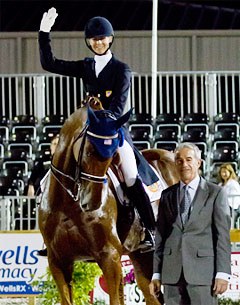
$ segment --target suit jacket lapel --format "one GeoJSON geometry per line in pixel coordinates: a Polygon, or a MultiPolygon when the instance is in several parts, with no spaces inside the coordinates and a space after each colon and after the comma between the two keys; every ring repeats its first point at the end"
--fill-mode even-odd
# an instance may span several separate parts
{"type": "Polygon", "coordinates": [[[171,196],[169,204],[172,205],[172,210],[177,214],[175,222],[173,225],[175,225],[181,228],[182,228],[181,217],[180,219],[179,210],[179,201],[180,195],[179,197],[180,191],[180,183],[177,183],[175,186],[175,187],[171,193],[172,196],[171,196]]]}
{"type": "Polygon", "coordinates": [[[204,206],[209,196],[209,190],[206,181],[202,178],[201,177],[200,182],[195,195],[192,202],[193,207],[188,221],[185,225],[185,227],[188,227],[198,216],[200,211],[204,206]]]}

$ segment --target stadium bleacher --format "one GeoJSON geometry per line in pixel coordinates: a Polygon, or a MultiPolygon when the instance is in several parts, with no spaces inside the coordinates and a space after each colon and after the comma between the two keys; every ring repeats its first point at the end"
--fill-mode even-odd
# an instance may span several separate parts
{"type": "MultiPolygon", "coordinates": [[[[153,148],[157,148],[166,149],[172,151],[176,148],[177,144],[184,141],[193,142],[199,147],[202,152],[203,165],[202,170],[203,175],[213,181],[216,181],[216,172],[218,167],[225,162],[231,162],[239,175],[239,133],[240,121],[238,115],[230,114],[219,114],[210,122],[209,116],[205,114],[192,113],[182,117],[176,114],[161,114],[154,118],[150,115],[134,114],[127,125],[134,144],[139,150],[153,148]]],[[[51,139],[55,134],[59,133],[60,129],[66,118],[62,115],[51,119],[47,116],[41,120],[40,124],[34,124],[34,133],[31,129],[33,122],[20,127],[31,130],[31,136],[26,139],[24,137],[14,141],[16,132],[16,124],[12,124],[10,120],[4,121],[0,127],[7,127],[8,131],[8,136],[1,137],[0,150],[0,161],[1,165],[0,178],[9,177],[22,179],[25,186],[18,189],[19,195],[23,195],[35,160],[42,159],[49,160],[50,154],[49,150],[51,139]],[[47,126],[50,129],[46,130],[47,126]]],[[[14,184],[12,194],[16,189],[16,184],[14,184]]],[[[6,190],[4,186],[4,195],[6,190]]],[[[8,191],[12,188],[9,186],[8,191]]]]}
{"type": "Polygon", "coordinates": [[[0,163],[1,167],[0,172],[0,184],[1,188],[0,192],[0,196],[13,195],[26,195],[26,189],[31,170],[33,168],[35,160],[41,158],[48,161],[50,157],[50,144],[52,137],[56,134],[58,134],[65,120],[65,117],[60,115],[43,117],[39,125],[37,118],[32,115],[19,115],[12,118],[1,117],[0,124],[0,163]],[[12,183],[17,179],[17,183],[12,183]]]}

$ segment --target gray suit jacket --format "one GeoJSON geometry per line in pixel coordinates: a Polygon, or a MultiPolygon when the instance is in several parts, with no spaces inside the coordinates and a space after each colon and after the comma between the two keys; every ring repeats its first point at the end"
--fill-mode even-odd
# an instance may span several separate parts
{"type": "Polygon", "coordinates": [[[158,214],[156,238],[156,246],[154,254],[154,260],[153,273],[161,273],[161,280],[163,284],[173,284],[177,283],[183,270],[186,281],[190,284],[195,285],[211,285],[218,271],[231,274],[231,259],[230,226],[230,212],[225,191],[220,187],[201,178],[198,188],[192,202],[193,208],[188,221],[183,228],[178,211],[179,201],[179,193],[180,183],[176,184],[163,191],[160,202],[158,214]]]}

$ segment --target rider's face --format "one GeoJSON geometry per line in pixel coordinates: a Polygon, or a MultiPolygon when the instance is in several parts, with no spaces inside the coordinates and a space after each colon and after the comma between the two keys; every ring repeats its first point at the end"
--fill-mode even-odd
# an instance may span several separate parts
{"type": "Polygon", "coordinates": [[[93,51],[97,54],[102,55],[108,50],[109,46],[109,45],[112,41],[113,37],[112,36],[109,36],[105,37],[97,37],[91,38],[89,39],[89,43],[93,51]]]}

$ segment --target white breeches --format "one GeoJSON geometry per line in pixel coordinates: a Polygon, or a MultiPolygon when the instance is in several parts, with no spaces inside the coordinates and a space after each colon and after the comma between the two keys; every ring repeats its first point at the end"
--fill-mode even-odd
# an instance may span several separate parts
{"type": "Polygon", "coordinates": [[[125,182],[127,186],[128,187],[132,186],[135,183],[138,173],[135,156],[132,148],[129,143],[125,140],[124,141],[123,146],[118,148],[121,160],[121,168],[124,178],[125,182]]]}

